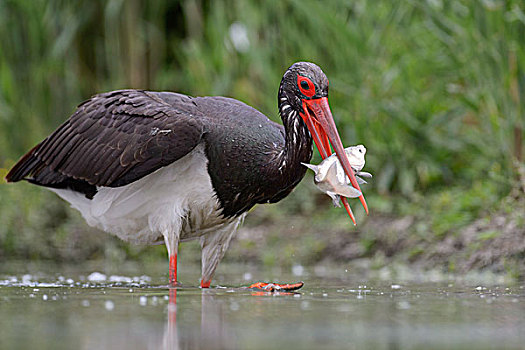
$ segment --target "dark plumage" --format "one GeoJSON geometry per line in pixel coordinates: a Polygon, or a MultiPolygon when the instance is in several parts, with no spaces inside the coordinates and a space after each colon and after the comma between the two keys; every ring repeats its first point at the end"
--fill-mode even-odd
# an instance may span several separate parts
{"type": "MultiPolygon", "coordinates": [[[[54,132],[19,160],[6,177],[9,182],[25,180],[38,185],[59,189],[67,189],[81,193],[92,201],[101,188],[117,188],[131,184],[164,167],[173,164],[190,153],[199,145],[203,145],[207,163],[207,171],[224,220],[220,225],[210,218],[217,230],[258,203],[276,202],[287,196],[303,177],[306,171],[301,162],[308,163],[312,155],[312,128],[317,128],[317,145],[325,143],[322,154],[329,153],[328,139],[322,128],[329,128],[323,118],[331,119],[326,100],[328,92],[328,80],[319,67],[311,63],[299,62],[290,67],[283,77],[279,91],[279,109],[283,122],[283,126],[273,122],[257,110],[239,101],[223,97],[191,97],[175,93],[138,90],[122,90],[99,94],[79,105],[75,113],[54,132]],[[313,124],[307,126],[305,120],[313,124]]],[[[189,207],[185,209],[189,218],[194,215],[189,207]]],[[[184,235],[176,234],[177,240],[184,235]]],[[[169,237],[163,232],[165,240],[169,237]]],[[[218,255],[219,261],[224,253],[218,255]]]]}
{"type": "MultiPolygon", "coordinates": [[[[34,148],[12,169],[7,178],[11,183],[25,178],[32,183],[55,188],[67,188],[84,193],[90,199],[96,192],[96,186],[120,187],[135,181],[162,167],[170,164],[187,154],[200,142],[206,143],[206,154],[209,160],[208,170],[225,215],[229,216],[243,213],[257,203],[274,202],[288,194],[299,181],[295,181],[279,189],[279,196],[274,199],[276,186],[260,187],[260,177],[268,177],[273,183],[285,180],[270,166],[275,163],[284,144],[284,128],[249,106],[236,100],[222,97],[191,97],[174,93],[137,90],[121,90],[97,95],[79,105],[75,113],[51,135],[34,148]],[[223,157],[232,153],[235,157],[223,157]]],[[[302,160],[311,159],[311,140],[302,160]]],[[[299,174],[305,175],[304,167],[297,167],[299,174]]]]}

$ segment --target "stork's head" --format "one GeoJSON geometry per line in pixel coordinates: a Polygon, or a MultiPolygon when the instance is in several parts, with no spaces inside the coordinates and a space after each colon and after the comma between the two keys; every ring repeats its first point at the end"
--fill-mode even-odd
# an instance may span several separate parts
{"type": "MultiPolygon", "coordinates": [[[[307,127],[323,159],[329,156],[332,152],[330,144],[336,152],[337,156],[345,171],[351,181],[353,187],[360,191],[360,189],[348,159],[346,155],[328,103],[328,79],[321,69],[317,65],[307,62],[297,62],[290,67],[285,73],[282,79],[279,94],[279,99],[286,99],[284,104],[280,102],[281,114],[284,119],[286,114],[291,115],[284,110],[287,103],[292,109],[297,112],[307,127]]],[[[364,196],[360,195],[360,199],[367,213],[369,213],[364,196]]]]}

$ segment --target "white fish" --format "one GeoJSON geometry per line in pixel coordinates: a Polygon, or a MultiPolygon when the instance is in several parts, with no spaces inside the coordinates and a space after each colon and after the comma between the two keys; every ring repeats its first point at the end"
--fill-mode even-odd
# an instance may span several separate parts
{"type": "MultiPolygon", "coordinates": [[[[335,154],[325,159],[318,165],[302,163],[302,164],[315,172],[314,182],[318,188],[332,198],[334,206],[340,207],[340,196],[351,198],[355,198],[360,196],[361,192],[353,187],[341,164],[335,154]]],[[[360,185],[367,182],[359,176],[371,179],[372,174],[365,172],[361,172],[365,164],[365,160],[366,148],[362,145],[358,145],[345,148],[345,152],[352,167],[356,173],[356,179],[360,185]]]]}

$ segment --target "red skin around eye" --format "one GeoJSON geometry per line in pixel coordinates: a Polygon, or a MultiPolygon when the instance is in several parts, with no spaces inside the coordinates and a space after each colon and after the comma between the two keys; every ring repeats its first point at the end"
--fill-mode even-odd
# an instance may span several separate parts
{"type": "Polygon", "coordinates": [[[297,81],[298,87],[302,94],[308,97],[313,97],[315,94],[315,87],[313,83],[310,79],[307,78],[302,76],[298,76],[297,81]],[[301,83],[302,81],[306,81],[308,85],[308,89],[306,89],[302,88],[301,83]]]}

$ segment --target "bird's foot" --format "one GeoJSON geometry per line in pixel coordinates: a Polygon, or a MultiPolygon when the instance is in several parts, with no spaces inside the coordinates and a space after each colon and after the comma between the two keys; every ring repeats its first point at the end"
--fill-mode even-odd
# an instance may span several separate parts
{"type": "Polygon", "coordinates": [[[211,284],[211,280],[201,280],[200,284],[201,288],[209,288],[211,284]]]}
{"type": "Polygon", "coordinates": [[[264,283],[266,282],[258,282],[253,284],[248,287],[250,289],[261,291],[270,292],[283,292],[294,291],[300,289],[304,284],[303,282],[299,282],[290,284],[264,283]]]}
{"type": "Polygon", "coordinates": [[[170,280],[168,284],[168,288],[173,288],[182,287],[182,284],[179,282],[175,280],[175,281],[170,280]]]}

